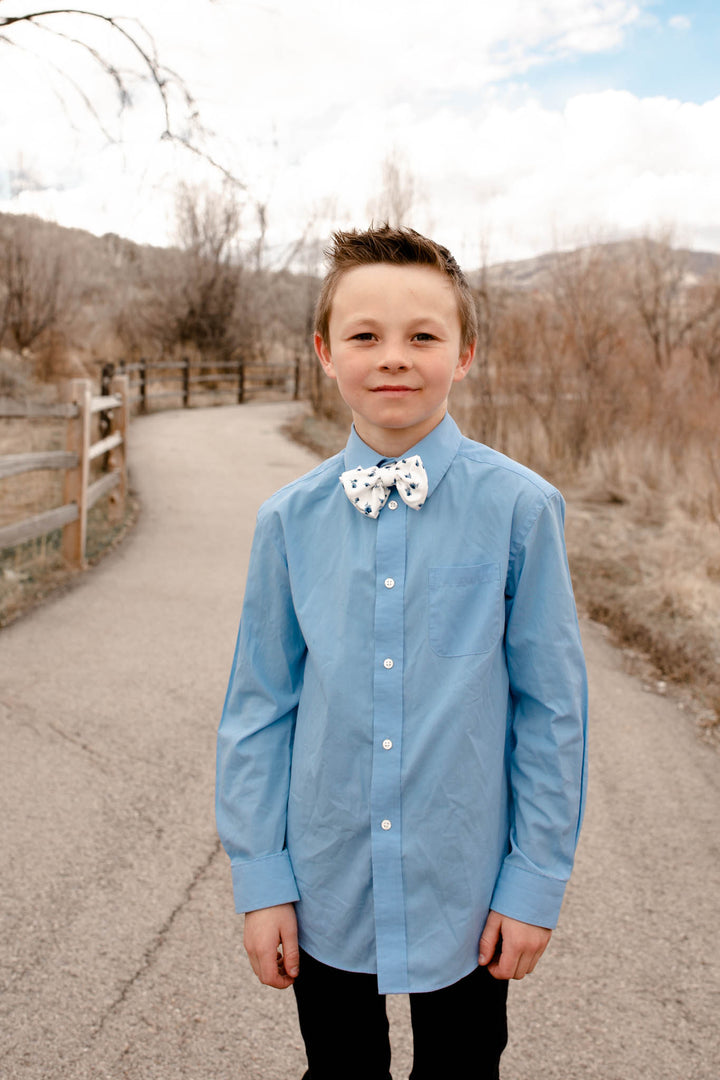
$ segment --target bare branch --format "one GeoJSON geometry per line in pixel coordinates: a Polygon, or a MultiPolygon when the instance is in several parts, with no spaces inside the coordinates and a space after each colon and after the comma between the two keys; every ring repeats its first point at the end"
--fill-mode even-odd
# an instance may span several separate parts
{"type": "MultiPolygon", "coordinates": [[[[118,17],[104,15],[84,9],[66,8],[62,9],[49,9],[28,13],[18,16],[0,17],[0,27],[6,27],[25,22],[56,36],[70,40],[84,49],[98,61],[106,72],[116,83],[122,105],[127,104],[126,92],[123,84],[114,68],[110,65],[90,46],[81,40],[71,38],[62,32],[45,25],[37,20],[50,16],[76,15],[100,21],[108,25],[124,39],[139,56],[147,75],[158,91],[163,108],[166,132],[170,130],[171,126],[167,90],[169,70],[162,67],[155,56],[151,56],[147,49],[142,46],[136,36],[123,26],[118,17]]],[[[134,20],[137,24],[152,43],[152,37],[142,24],[134,20]]]]}
{"type": "Polygon", "coordinates": [[[206,161],[209,164],[220,172],[231,184],[241,190],[246,190],[246,184],[238,178],[206,151],[202,150],[185,137],[168,130],[161,135],[163,140],[170,141],[179,144],[185,149],[206,161]]]}
{"type": "MultiPolygon", "coordinates": [[[[198,145],[198,138],[204,134],[193,97],[185,82],[179,74],[159,61],[154,39],[142,22],[136,19],[106,15],[82,8],[54,8],[27,12],[21,15],[0,17],[0,31],[24,23],[70,43],[85,51],[113,83],[122,109],[132,105],[132,100],[126,75],[89,43],[43,21],[60,16],[75,16],[96,21],[107,26],[124,40],[138,58],[142,77],[154,87],[159,97],[163,115],[162,139],[176,143],[204,160],[240,189],[244,189],[245,185],[209,153],[198,145]],[[192,134],[182,134],[174,129],[171,113],[170,88],[179,94],[188,113],[187,119],[192,126],[192,134]]],[[[109,141],[116,141],[109,136],[88,96],[71,76],[50,61],[45,61],[56,70],[79,95],[109,141]]],[[[0,41],[14,44],[8,34],[0,33],[0,41]]]]}
{"type": "MultiPolygon", "coordinates": [[[[115,143],[115,139],[108,131],[103,123],[101,118],[91,100],[76,80],[51,60],[44,58],[43,62],[51,68],[67,83],[74,89],[97,124],[101,132],[110,143],[115,143]]],[[[29,54],[30,50],[23,46],[0,34],[0,40],[21,51],[29,54]]],[[[64,108],[65,104],[61,96],[57,94],[58,99],[64,108]]]]}
{"type": "Polygon", "coordinates": [[[130,95],[119,71],[111,64],[95,49],[86,42],[57,30],[36,23],[37,28],[78,46],[88,52],[97,63],[105,74],[114,82],[122,108],[130,104],[130,95]]]}

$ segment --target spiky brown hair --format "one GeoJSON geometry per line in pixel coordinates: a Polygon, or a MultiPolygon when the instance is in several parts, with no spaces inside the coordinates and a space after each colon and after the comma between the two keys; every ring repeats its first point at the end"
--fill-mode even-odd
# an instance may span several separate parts
{"type": "Polygon", "coordinates": [[[392,227],[388,223],[365,230],[337,231],[332,235],[332,244],[325,253],[330,265],[315,308],[315,330],[329,349],[329,325],[333,299],[339,282],[343,274],[356,267],[377,264],[431,266],[448,276],[456,295],[461,328],[461,350],[466,349],[477,337],[477,314],[471,289],[461,269],[449,250],[408,227],[392,227]]]}

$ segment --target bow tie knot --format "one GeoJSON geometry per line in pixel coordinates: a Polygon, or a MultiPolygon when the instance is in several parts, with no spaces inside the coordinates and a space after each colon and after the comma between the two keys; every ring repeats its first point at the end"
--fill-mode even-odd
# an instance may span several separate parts
{"type": "Polygon", "coordinates": [[[427,497],[428,487],[427,474],[419,455],[382,465],[378,465],[371,468],[359,467],[343,472],[340,477],[340,481],[349,499],[358,510],[369,517],[376,518],[387,500],[393,485],[402,499],[411,508],[419,510],[427,497]]]}

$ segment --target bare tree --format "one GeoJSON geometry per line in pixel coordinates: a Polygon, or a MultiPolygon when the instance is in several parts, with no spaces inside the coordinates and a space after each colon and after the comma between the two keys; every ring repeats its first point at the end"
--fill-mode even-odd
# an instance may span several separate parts
{"type": "Polygon", "coordinates": [[[610,359],[622,345],[622,332],[618,309],[619,299],[617,287],[618,269],[606,246],[594,245],[561,255],[553,262],[551,272],[554,301],[564,320],[568,338],[581,370],[589,377],[601,377],[610,359]]]}
{"type": "Polygon", "coordinates": [[[156,267],[148,278],[152,299],[145,312],[145,323],[162,348],[193,346],[207,362],[235,359],[240,345],[240,336],[235,316],[239,301],[242,271],[237,244],[240,222],[240,210],[233,188],[226,184],[220,192],[181,184],[178,191],[176,208],[177,234],[180,251],[171,265],[164,261],[156,267]]]}
{"type": "Polygon", "coordinates": [[[469,398],[472,415],[467,421],[471,426],[476,437],[487,443],[494,444],[498,430],[498,413],[493,390],[493,352],[497,327],[502,314],[504,299],[501,288],[492,284],[488,272],[486,252],[483,248],[482,265],[478,279],[473,288],[477,316],[478,330],[474,363],[462,385],[463,391],[461,398],[469,398]]]}
{"type": "Polygon", "coordinates": [[[415,200],[415,179],[405,157],[398,149],[394,148],[385,158],[382,164],[380,189],[377,197],[368,204],[368,211],[371,218],[394,226],[407,225],[415,200]]]}
{"type": "Polygon", "coordinates": [[[627,343],[627,303],[625,299],[624,279],[614,248],[596,244],[558,255],[551,266],[552,300],[559,317],[557,350],[566,357],[562,411],[568,441],[579,461],[596,445],[607,439],[626,412],[627,361],[621,362],[620,358],[627,343]]]}
{"type": "Polygon", "coordinates": [[[692,318],[692,323],[687,334],[687,345],[694,359],[705,364],[712,379],[716,382],[720,379],[720,274],[688,291],[688,305],[692,318]]]}
{"type": "MultiPolygon", "coordinates": [[[[8,329],[11,305],[10,298],[10,292],[5,279],[6,275],[4,271],[0,271],[0,345],[1,347],[8,329]]],[[[4,258],[5,254],[4,242],[0,239],[0,258],[4,258]]]]}
{"type": "Polygon", "coordinates": [[[529,404],[542,423],[551,446],[562,439],[558,414],[565,384],[565,359],[559,347],[558,318],[553,305],[543,296],[518,294],[508,303],[496,332],[496,347],[498,358],[498,368],[502,373],[502,392],[509,397],[519,397],[529,404]]]}
{"type": "Polygon", "coordinates": [[[4,239],[0,253],[0,274],[4,287],[4,300],[1,311],[0,328],[19,351],[29,348],[47,331],[58,323],[62,309],[61,286],[63,275],[63,260],[59,251],[51,251],[28,222],[23,222],[4,239]]]}
{"type": "Polygon", "coordinates": [[[658,240],[646,237],[638,241],[635,246],[631,274],[631,294],[642,325],[649,337],[656,366],[661,370],[666,370],[671,364],[677,349],[683,340],[690,327],[685,308],[685,292],[683,284],[686,273],[685,259],[671,247],[669,234],[658,240]]]}

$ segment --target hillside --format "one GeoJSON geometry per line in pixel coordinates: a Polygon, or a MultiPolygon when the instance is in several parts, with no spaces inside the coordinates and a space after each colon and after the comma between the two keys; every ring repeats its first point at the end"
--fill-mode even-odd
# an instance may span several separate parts
{"type": "MultiPolygon", "coordinates": [[[[567,251],[548,252],[529,259],[491,264],[485,272],[487,282],[494,286],[510,289],[545,290],[551,287],[558,270],[577,259],[578,253],[583,251],[588,257],[601,252],[619,266],[631,264],[637,257],[639,249],[646,241],[638,239],[591,245],[567,251]]],[[[713,276],[720,274],[720,254],[679,248],[673,251],[675,262],[682,269],[685,285],[694,286],[713,276]]],[[[482,271],[472,271],[469,276],[472,282],[479,285],[482,278],[482,271]]],[[[663,245],[657,241],[650,241],[651,246],[661,249],[663,245]]]]}
{"type": "MultiPolygon", "coordinates": [[[[178,247],[167,248],[139,245],[113,234],[97,237],[80,229],[67,229],[33,217],[0,214],[0,347],[23,356],[24,377],[47,383],[66,376],[86,374],[96,378],[101,363],[180,354],[195,357],[209,363],[242,357],[255,364],[300,353],[309,359],[307,324],[314,302],[316,282],[306,275],[267,271],[243,250],[238,217],[212,196],[189,193],[179,210],[178,247]]],[[[14,364],[8,364],[0,366],[5,393],[12,393],[14,364]]]]}

